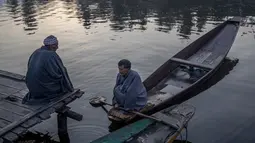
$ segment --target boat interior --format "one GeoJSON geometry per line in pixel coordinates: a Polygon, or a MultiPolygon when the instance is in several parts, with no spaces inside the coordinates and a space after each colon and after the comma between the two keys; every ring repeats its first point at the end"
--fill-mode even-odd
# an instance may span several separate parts
{"type": "MultiPolygon", "coordinates": [[[[148,92],[149,99],[148,103],[154,106],[171,97],[177,95],[177,94],[193,85],[193,84],[206,75],[212,70],[219,65],[226,56],[232,45],[235,39],[239,27],[238,23],[226,21],[194,42],[171,58],[165,64],[161,66],[167,72],[161,81],[157,84],[148,92]]],[[[155,77],[156,79],[158,75],[154,75],[154,79],[149,77],[145,84],[155,81],[155,77]]],[[[160,73],[160,70],[153,73],[155,74],[160,73]]]]}

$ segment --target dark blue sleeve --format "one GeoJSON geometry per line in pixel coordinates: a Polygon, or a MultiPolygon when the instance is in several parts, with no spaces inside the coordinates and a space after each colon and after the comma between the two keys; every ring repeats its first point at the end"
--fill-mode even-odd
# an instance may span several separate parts
{"type": "Polygon", "coordinates": [[[128,88],[126,93],[125,94],[126,99],[125,97],[124,109],[125,108],[127,110],[131,110],[135,108],[136,106],[137,97],[139,94],[140,89],[138,88],[140,88],[141,80],[139,76],[137,75],[134,77],[133,77],[132,81],[129,87],[128,88]]]}
{"type": "Polygon", "coordinates": [[[62,61],[58,55],[56,54],[52,55],[48,62],[47,69],[46,69],[50,75],[54,78],[58,79],[60,78],[64,79],[62,81],[63,86],[69,90],[70,92],[73,91],[73,86],[66,69],[62,62],[62,61]]]}

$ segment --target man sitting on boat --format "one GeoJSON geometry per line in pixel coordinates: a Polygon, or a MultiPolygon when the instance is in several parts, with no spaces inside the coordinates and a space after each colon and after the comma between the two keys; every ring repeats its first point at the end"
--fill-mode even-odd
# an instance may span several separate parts
{"type": "Polygon", "coordinates": [[[116,107],[121,107],[125,109],[126,110],[138,110],[138,111],[144,107],[147,103],[147,92],[144,86],[138,73],[135,71],[131,69],[131,63],[130,61],[126,59],[121,59],[118,64],[119,72],[117,76],[116,83],[114,87],[113,93],[114,93],[113,101],[113,105],[116,107]]]}
{"type": "Polygon", "coordinates": [[[26,75],[26,84],[29,90],[29,91],[26,95],[23,100],[23,104],[40,104],[43,102],[49,102],[51,98],[52,99],[56,97],[58,97],[65,94],[65,93],[73,91],[73,86],[69,78],[67,71],[62,62],[62,61],[56,52],[58,48],[58,41],[56,37],[52,35],[51,35],[44,39],[44,46],[34,51],[30,57],[29,57],[27,74],[26,75]]]}

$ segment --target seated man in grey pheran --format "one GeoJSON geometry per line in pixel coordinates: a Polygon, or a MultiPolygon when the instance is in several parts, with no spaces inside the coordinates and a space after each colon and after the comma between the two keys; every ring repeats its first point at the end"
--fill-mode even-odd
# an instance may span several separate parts
{"type": "MultiPolygon", "coordinates": [[[[136,110],[138,111],[142,109],[147,103],[147,92],[142,82],[139,74],[135,71],[131,69],[131,63],[128,59],[123,59],[118,62],[119,73],[117,74],[116,83],[114,87],[113,94],[114,94],[113,99],[113,105],[116,107],[121,107],[128,111],[131,110],[136,110]]],[[[122,113],[126,113],[128,112],[124,112],[122,113]]]]}
{"type": "Polygon", "coordinates": [[[28,63],[28,67],[25,80],[29,91],[23,99],[23,104],[41,104],[44,102],[48,102],[52,99],[63,95],[74,90],[73,86],[66,69],[62,62],[61,58],[59,56],[56,52],[58,48],[58,41],[56,37],[51,35],[47,37],[43,40],[44,45],[40,48],[35,50],[29,58],[28,63]]]}

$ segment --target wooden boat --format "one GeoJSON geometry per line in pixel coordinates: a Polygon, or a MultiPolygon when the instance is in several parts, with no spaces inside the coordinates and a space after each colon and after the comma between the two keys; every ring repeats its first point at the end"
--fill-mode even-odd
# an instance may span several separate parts
{"type": "Polygon", "coordinates": [[[192,106],[187,104],[183,104],[173,107],[166,108],[166,109],[161,111],[154,114],[153,115],[154,117],[162,119],[170,124],[170,126],[154,120],[150,119],[143,119],[128,125],[115,131],[95,140],[90,143],[144,143],[142,142],[150,143],[154,143],[158,142],[163,143],[173,143],[173,142],[182,131],[182,130],[186,128],[188,123],[195,113],[195,107],[192,106]]]}
{"type": "MultiPolygon", "coordinates": [[[[175,104],[179,104],[184,101],[190,98],[189,94],[199,88],[211,77],[212,77],[222,64],[232,46],[240,26],[241,17],[235,17],[224,22],[205,34],[179,52],[167,61],[155,71],[143,82],[148,92],[148,103],[146,107],[139,112],[150,115],[175,104]]],[[[136,115],[124,116],[119,111],[119,110],[113,107],[108,113],[108,119],[114,122],[118,122],[129,123],[134,121],[138,118],[136,115]]]]}

